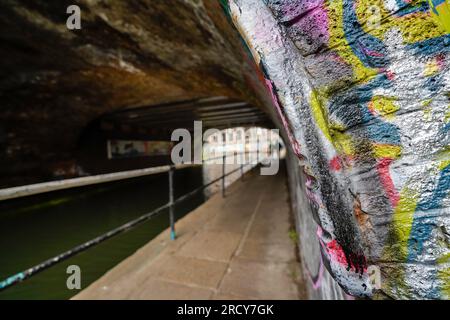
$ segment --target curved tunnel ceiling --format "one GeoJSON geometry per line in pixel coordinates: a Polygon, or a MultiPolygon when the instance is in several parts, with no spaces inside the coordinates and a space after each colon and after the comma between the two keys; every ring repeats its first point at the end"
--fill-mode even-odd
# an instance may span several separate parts
{"type": "Polygon", "coordinates": [[[167,130],[180,127],[191,128],[194,120],[203,120],[206,126],[221,128],[242,125],[268,125],[270,119],[276,119],[271,108],[267,108],[269,98],[265,89],[263,77],[251,58],[240,37],[218,1],[170,1],[135,0],[110,2],[81,0],[77,1],[11,0],[0,2],[0,42],[0,96],[2,100],[0,121],[0,185],[34,182],[53,163],[76,160],[79,142],[94,122],[101,118],[103,127],[130,131],[153,133],[147,129],[167,130]],[[66,27],[67,7],[74,2],[81,8],[82,29],[70,31],[66,27]]]}
{"type": "Polygon", "coordinates": [[[184,128],[189,130],[193,130],[194,121],[202,121],[203,128],[214,128],[221,129],[240,126],[246,127],[250,126],[269,127],[272,123],[267,114],[260,109],[246,102],[221,96],[190,100],[132,108],[119,111],[106,115],[102,119],[106,126],[117,128],[123,126],[138,128],[145,131],[157,129],[161,129],[170,132],[178,128],[184,128]]]}

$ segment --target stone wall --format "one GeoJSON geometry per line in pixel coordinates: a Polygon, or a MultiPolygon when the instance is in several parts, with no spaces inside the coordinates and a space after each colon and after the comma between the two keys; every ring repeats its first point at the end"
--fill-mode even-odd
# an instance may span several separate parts
{"type": "Polygon", "coordinates": [[[267,85],[291,146],[289,165],[291,196],[298,227],[305,274],[309,281],[310,296],[317,298],[341,298],[345,296],[322,271],[324,267],[347,293],[357,297],[449,299],[450,290],[450,196],[449,128],[450,124],[450,38],[442,19],[445,1],[431,1],[434,7],[439,5],[440,15],[426,1],[376,0],[353,1],[349,0],[229,0],[228,5],[230,14],[256,61],[265,74],[267,85]],[[379,270],[381,274],[381,288],[374,279],[379,270]]]}

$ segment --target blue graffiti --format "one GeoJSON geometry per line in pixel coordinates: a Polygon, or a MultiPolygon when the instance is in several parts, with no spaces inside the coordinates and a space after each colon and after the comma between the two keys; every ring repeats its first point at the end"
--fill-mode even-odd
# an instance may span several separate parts
{"type": "MultiPolygon", "coordinates": [[[[429,216],[419,216],[421,217],[414,216],[413,222],[409,240],[408,243],[408,261],[410,262],[416,260],[419,254],[421,254],[423,250],[423,244],[430,237],[433,226],[429,216]]],[[[441,174],[439,180],[435,189],[431,196],[423,199],[417,204],[416,212],[425,212],[431,210],[440,208],[442,200],[448,195],[450,188],[450,164],[441,171],[441,174]]]]}
{"type": "MultiPolygon", "coordinates": [[[[396,14],[396,16],[400,17],[419,12],[428,12],[430,8],[429,4],[425,1],[414,4],[415,3],[409,3],[404,0],[396,0],[396,3],[399,8],[399,10],[396,14]]],[[[440,0],[433,0],[436,1],[442,1],[440,0]]],[[[446,0],[441,0],[444,1],[446,0]]]]}
{"type": "Polygon", "coordinates": [[[387,56],[387,50],[382,40],[379,39],[369,34],[366,34],[358,20],[356,13],[355,2],[351,0],[344,0],[343,6],[344,10],[343,17],[343,26],[347,41],[352,51],[366,67],[375,68],[379,68],[386,67],[389,63],[387,56]]]}
{"type": "Polygon", "coordinates": [[[401,141],[398,126],[384,121],[370,112],[367,104],[373,99],[373,90],[376,88],[387,88],[392,85],[385,74],[379,74],[368,83],[363,85],[357,86],[340,94],[335,96],[330,103],[329,112],[337,117],[347,129],[365,124],[364,133],[364,137],[375,143],[395,145],[400,145],[401,141]]]}
{"type": "MultiPolygon", "coordinates": [[[[430,237],[433,230],[435,217],[429,216],[419,216],[415,215],[413,221],[412,227],[408,243],[408,254],[407,261],[412,262],[416,261],[419,255],[423,252],[424,244],[430,237]]],[[[421,200],[417,206],[416,211],[422,212],[440,208],[442,201],[448,194],[450,190],[450,165],[448,165],[441,173],[437,186],[432,195],[421,200]]],[[[436,299],[440,297],[438,288],[435,285],[427,294],[427,298],[436,299]]],[[[435,269],[432,273],[437,274],[435,269]]]]}
{"type": "Polygon", "coordinates": [[[418,57],[427,57],[444,53],[450,52],[450,34],[446,35],[421,41],[416,42],[412,44],[406,45],[406,50],[410,51],[414,55],[418,57]]]}

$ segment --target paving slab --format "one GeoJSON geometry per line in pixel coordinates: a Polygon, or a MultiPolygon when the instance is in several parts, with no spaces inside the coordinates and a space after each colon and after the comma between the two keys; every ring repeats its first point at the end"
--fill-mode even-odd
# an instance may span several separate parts
{"type": "Polygon", "coordinates": [[[251,240],[247,240],[240,250],[237,254],[238,257],[261,262],[267,261],[290,262],[297,261],[297,258],[295,254],[295,246],[290,244],[282,243],[264,242],[251,240]]]}
{"type": "Polygon", "coordinates": [[[175,255],[169,255],[163,263],[158,266],[156,271],[152,277],[159,278],[182,284],[207,288],[216,288],[220,282],[227,269],[227,263],[216,261],[183,257],[175,255]]]}
{"type": "Polygon", "coordinates": [[[242,234],[237,234],[233,232],[219,231],[211,231],[203,230],[197,234],[176,253],[180,256],[191,257],[201,259],[212,260],[224,262],[228,262],[229,261],[239,245],[241,240],[242,234]]]}
{"type": "Polygon", "coordinates": [[[214,293],[214,291],[210,289],[183,285],[178,283],[170,282],[159,279],[150,278],[146,282],[142,284],[137,292],[126,298],[141,300],[207,300],[211,298],[214,293]]]}
{"type": "Polygon", "coordinates": [[[259,299],[291,299],[298,296],[298,289],[297,282],[298,270],[296,264],[292,263],[260,262],[239,259],[235,259],[231,264],[227,273],[225,276],[220,288],[221,294],[231,294],[249,296],[259,299]]]}

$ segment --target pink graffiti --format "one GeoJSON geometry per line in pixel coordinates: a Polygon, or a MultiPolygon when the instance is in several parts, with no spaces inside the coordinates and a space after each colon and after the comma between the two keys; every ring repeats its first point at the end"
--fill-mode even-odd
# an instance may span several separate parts
{"type": "Polygon", "coordinates": [[[329,31],[328,14],[327,9],[324,4],[324,0],[318,0],[314,1],[310,1],[299,4],[300,3],[285,3],[282,9],[283,15],[284,17],[294,16],[288,23],[293,26],[298,24],[297,28],[301,29],[303,33],[307,34],[312,38],[323,43],[327,43],[329,39],[329,31]],[[310,28],[311,24],[315,26],[314,28],[310,28]]]}
{"type": "Polygon", "coordinates": [[[342,168],[341,164],[341,160],[340,160],[339,156],[334,156],[329,162],[330,168],[334,171],[340,171],[342,168]]]}
{"type": "Polygon", "coordinates": [[[442,71],[445,67],[445,56],[443,54],[439,54],[436,59],[437,63],[438,66],[440,71],[442,71]]]}
{"type": "Polygon", "coordinates": [[[394,72],[390,70],[387,70],[385,73],[388,79],[388,80],[393,81],[395,77],[396,76],[394,72]]]}
{"type": "Polygon", "coordinates": [[[393,160],[394,159],[388,158],[383,158],[378,161],[377,166],[377,170],[383,187],[393,207],[397,206],[400,196],[395,187],[389,172],[389,167],[393,160]]]}
{"type": "Polygon", "coordinates": [[[383,57],[384,55],[375,51],[374,51],[362,46],[360,46],[362,50],[366,55],[374,57],[383,57]]]}
{"type": "Polygon", "coordinates": [[[367,272],[367,265],[364,258],[362,265],[358,267],[352,263],[349,264],[345,253],[341,245],[334,239],[325,244],[322,239],[322,235],[323,231],[318,229],[317,231],[317,235],[319,238],[320,243],[327,253],[329,257],[329,260],[337,263],[341,265],[342,267],[346,268],[350,267],[349,268],[357,273],[359,269],[362,272],[367,272]]]}
{"type": "Polygon", "coordinates": [[[347,259],[345,254],[342,248],[336,240],[337,239],[333,239],[333,240],[327,243],[326,245],[327,251],[330,256],[331,260],[337,262],[342,265],[347,265],[347,259]]]}

